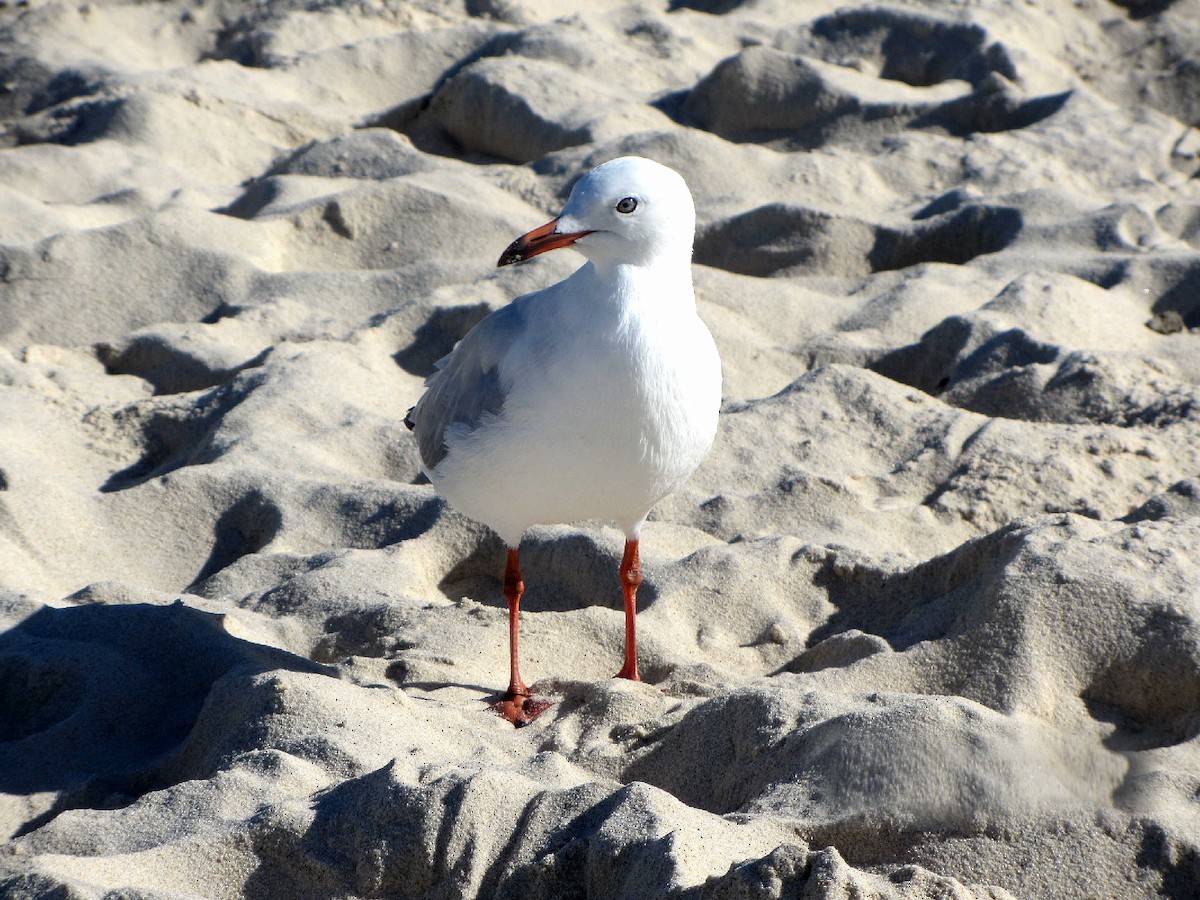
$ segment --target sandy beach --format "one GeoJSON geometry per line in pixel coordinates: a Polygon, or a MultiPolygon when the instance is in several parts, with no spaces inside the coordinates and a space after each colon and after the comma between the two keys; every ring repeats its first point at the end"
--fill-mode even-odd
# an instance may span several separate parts
{"type": "Polygon", "coordinates": [[[512,0],[6,1],[0,19],[0,897],[69,900],[348,898],[930,898],[1196,898],[1200,888],[1200,0],[892,1],[684,0],[650,3],[512,0]],[[622,680],[621,532],[601,521],[535,527],[523,541],[522,671],[555,706],[520,730],[490,712],[509,674],[503,542],[436,496],[403,419],[438,360],[486,313],[568,276],[584,259],[569,249],[497,269],[503,248],[559,211],[574,182],[594,165],[633,153],[682,173],[697,202],[694,286],[723,361],[724,390],[717,442],[696,475],[655,509],[643,533],[639,636],[644,684],[622,680]]]}

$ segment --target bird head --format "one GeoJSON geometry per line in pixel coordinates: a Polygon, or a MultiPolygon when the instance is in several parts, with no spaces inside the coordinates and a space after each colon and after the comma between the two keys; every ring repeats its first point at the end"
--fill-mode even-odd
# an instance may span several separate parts
{"type": "Polygon", "coordinates": [[[690,261],[695,229],[695,212],[692,197],[682,177],[670,167],[639,157],[622,157],[605,163],[589,172],[576,183],[562,212],[557,218],[517,239],[505,251],[497,264],[505,266],[560,247],[572,246],[595,263],[646,265],[665,258],[690,261]]]}

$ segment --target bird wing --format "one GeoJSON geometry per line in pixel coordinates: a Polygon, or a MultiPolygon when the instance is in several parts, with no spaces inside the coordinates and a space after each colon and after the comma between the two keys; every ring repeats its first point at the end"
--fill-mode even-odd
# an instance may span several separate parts
{"type": "Polygon", "coordinates": [[[461,424],[470,429],[476,428],[486,415],[498,415],[501,411],[510,386],[503,383],[500,374],[500,363],[522,331],[526,320],[515,302],[492,313],[476,325],[436,367],[436,371],[426,380],[426,392],[405,418],[405,423],[415,433],[421,458],[427,470],[433,470],[447,454],[446,432],[452,425],[461,424]]]}

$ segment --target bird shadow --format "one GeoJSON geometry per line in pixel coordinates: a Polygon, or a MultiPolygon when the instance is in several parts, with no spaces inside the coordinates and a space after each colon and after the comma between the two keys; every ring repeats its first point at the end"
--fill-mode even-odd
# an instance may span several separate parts
{"type": "MultiPolygon", "coordinates": [[[[529,612],[563,612],[580,610],[599,605],[621,608],[623,603],[619,575],[623,546],[599,541],[590,532],[574,531],[566,534],[535,530],[526,535],[520,547],[520,566],[525,588],[520,609],[529,612]]],[[[479,543],[473,552],[459,562],[439,583],[439,590],[452,601],[467,596],[487,605],[506,607],[502,584],[506,547],[498,537],[490,536],[479,543]]],[[[637,596],[639,611],[652,606],[660,596],[650,573],[643,568],[644,579],[637,596]]]]}

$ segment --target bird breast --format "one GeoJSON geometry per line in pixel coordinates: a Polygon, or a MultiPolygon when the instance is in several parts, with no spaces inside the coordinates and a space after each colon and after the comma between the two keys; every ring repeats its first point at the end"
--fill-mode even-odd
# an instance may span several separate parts
{"type": "Polygon", "coordinates": [[[542,435],[537,445],[525,449],[537,461],[540,485],[569,491],[580,505],[575,518],[621,518],[644,513],[692,472],[707,453],[715,434],[720,400],[720,368],[712,338],[696,314],[657,316],[643,312],[619,316],[616,322],[579,322],[580,327],[568,331],[570,338],[542,351],[540,383],[516,384],[506,401],[506,418],[521,422],[526,434],[542,435]]]}
{"type": "Polygon", "coordinates": [[[429,474],[440,492],[459,510],[489,525],[513,544],[527,526],[592,519],[614,521],[628,532],[636,529],[654,504],[686,479],[702,461],[715,437],[721,390],[720,362],[710,333],[697,315],[691,291],[654,292],[655,283],[596,287],[590,264],[563,283],[514,301],[516,321],[521,322],[498,364],[503,407],[473,423],[451,426],[446,433],[447,455],[429,474]]]}

